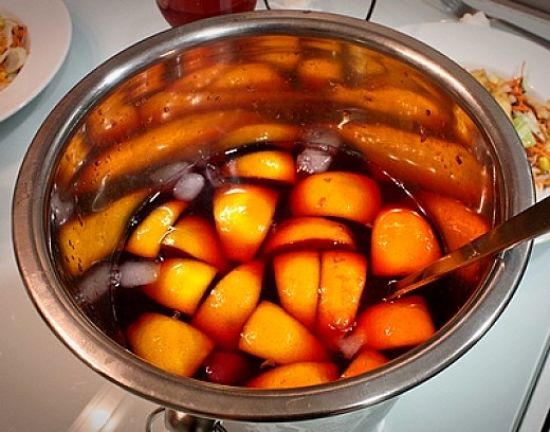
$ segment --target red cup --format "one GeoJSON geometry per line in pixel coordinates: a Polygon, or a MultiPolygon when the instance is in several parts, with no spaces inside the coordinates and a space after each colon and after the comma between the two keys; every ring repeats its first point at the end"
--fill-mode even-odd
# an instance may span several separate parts
{"type": "Polygon", "coordinates": [[[158,7],[168,23],[172,26],[178,26],[193,21],[218,15],[223,14],[251,11],[255,9],[257,0],[156,0],[158,7]]]}

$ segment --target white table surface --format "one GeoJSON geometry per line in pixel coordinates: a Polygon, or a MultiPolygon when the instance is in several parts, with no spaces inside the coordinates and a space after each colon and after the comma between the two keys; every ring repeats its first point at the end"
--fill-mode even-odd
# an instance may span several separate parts
{"type": "MultiPolygon", "coordinates": [[[[13,189],[19,166],[36,130],[52,108],[73,85],[100,63],[126,47],[167,27],[152,0],[65,0],[73,25],[73,38],[66,62],[48,87],[26,107],[0,124],[0,273],[2,281],[0,285],[0,430],[7,432],[56,431],[93,432],[106,431],[131,432],[144,430],[145,418],[156,406],[118,388],[86,367],[56,339],[38,315],[27,295],[17,271],[11,244],[11,203],[13,189]]],[[[550,242],[536,246],[526,274],[512,302],[489,333],[462,358],[439,375],[401,396],[381,428],[385,432],[416,431],[516,431],[519,415],[550,332],[549,310],[550,242]]],[[[452,18],[437,0],[379,0],[372,21],[393,27],[452,18]]],[[[363,16],[369,3],[356,0],[334,0],[349,5],[348,13],[363,16]]]]}

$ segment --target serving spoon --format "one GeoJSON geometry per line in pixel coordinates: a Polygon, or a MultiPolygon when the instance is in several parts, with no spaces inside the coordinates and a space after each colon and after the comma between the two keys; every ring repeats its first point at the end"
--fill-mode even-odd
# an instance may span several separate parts
{"type": "Polygon", "coordinates": [[[386,297],[387,300],[394,300],[423,286],[451,272],[466,266],[483,258],[508,249],[520,243],[534,238],[550,231],[550,195],[525,210],[493,228],[486,233],[482,235],[458,249],[444,256],[420,270],[392,283],[393,293],[386,297]]]}

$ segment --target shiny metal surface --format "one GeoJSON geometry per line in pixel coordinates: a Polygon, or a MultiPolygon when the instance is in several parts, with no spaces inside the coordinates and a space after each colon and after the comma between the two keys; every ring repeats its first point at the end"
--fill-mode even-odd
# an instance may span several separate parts
{"type": "Polygon", "coordinates": [[[25,158],[16,187],[13,210],[14,239],[18,264],[32,299],[50,327],[73,352],[93,369],[125,388],[168,407],[207,417],[254,421],[294,421],[337,415],[365,408],[376,409],[379,405],[436,374],[454,361],[477,341],[495,321],[510,299],[523,273],[530,251],[530,244],[521,245],[503,254],[484,283],[454,318],[443,327],[431,341],[370,375],[310,388],[274,391],[253,391],[246,389],[225,387],[169,375],[141,361],[104,334],[77,309],[57,273],[51,258],[48,227],[48,198],[51,188],[53,168],[68,137],[93,104],[110,89],[124,81],[128,74],[139,71],[158,60],[170,58],[174,53],[207,41],[271,32],[285,34],[330,37],[361,44],[402,61],[424,73],[448,91],[476,121],[489,144],[489,151],[495,160],[500,201],[500,218],[505,219],[533,203],[534,197],[527,162],[518,154],[521,150],[511,126],[490,97],[467,73],[445,57],[422,44],[387,28],[348,18],[312,13],[276,12],[237,15],[231,18],[215,19],[166,32],[144,41],[109,60],[78,84],[55,108],[38,132],[25,158]]]}
{"type": "Polygon", "coordinates": [[[514,216],[473,241],[445,256],[421,270],[409,275],[393,284],[395,291],[388,299],[398,298],[442,277],[450,272],[464,267],[486,257],[505,250],[521,242],[527,241],[550,231],[550,196],[533,205],[533,206],[514,216]]]}

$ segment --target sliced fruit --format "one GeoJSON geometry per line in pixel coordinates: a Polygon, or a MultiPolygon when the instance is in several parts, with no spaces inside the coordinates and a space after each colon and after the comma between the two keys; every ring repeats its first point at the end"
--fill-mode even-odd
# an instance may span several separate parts
{"type": "Polygon", "coordinates": [[[161,266],[158,279],[152,284],[146,286],[142,289],[148,296],[160,304],[192,316],[195,311],[201,299],[217,273],[217,269],[214,267],[201,261],[190,259],[171,258],[164,261],[161,266]]]}
{"type": "Polygon", "coordinates": [[[267,234],[271,224],[278,198],[278,193],[271,189],[259,186],[244,184],[240,185],[229,185],[216,189],[213,200],[213,210],[216,227],[225,255],[230,259],[241,262],[248,261],[253,258],[267,234]]]}
{"type": "Polygon", "coordinates": [[[240,334],[244,324],[257,305],[262,287],[264,263],[260,261],[252,261],[236,268],[231,271],[220,280],[200,306],[192,320],[192,324],[207,334],[222,347],[228,349],[233,349],[237,346],[240,334]]]}
{"type": "Polygon", "coordinates": [[[356,356],[341,375],[342,378],[347,378],[359,375],[373,370],[385,364],[388,360],[384,355],[375,350],[368,348],[362,348],[356,356]]]}
{"type": "Polygon", "coordinates": [[[435,332],[435,327],[431,315],[423,298],[415,295],[411,295],[392,302],[382,302],[367,308],[359,315],[357,326],[352,337],[360,337],[368,347],[378,350],[405,348],[415,346],[428,340],[435,332]]]}
{"type": "Polygon", "coordinates": [[[293,36],[279,35],[270,35],[268,36],[261,36],[254,39],[255,51],[254,58],[257,60],[274,65],[278,68],[287,71],[294,69],[300,59],[300,42],[298,38],[293,36]]]}
{"type": "Polygon", "coordinates": [[[245,354],[237,352],[223,351],[213,351],[205,362],[205,374],[208,380],[215,383],[227,385],[235,385],[242,384],[250,375],[251,362],[245,354]]]}
{"type": "Polygon", "coordinates": [[[427,220],[415,211],[407,208],[391,208],[380,212],[374,222],[371,239],[371,259],[373,275],[389,277],[404,276],[422,268],[441,257],[441,251],[435,234],[427,220]]]}
{"type": "Polygon", "coordinates": [[[331,247],[342,247],[350,249],[355,249],[355,242],[352,233],[348,227],[343,224],[327,219],[320,217],[298,217],[288,219],[276,226],[266,241],[265,248],[265,253],[271,253],[279,250],[310,245],[314,245],[316,249],[331,247]]]}
{"type": "Polygon", "coordinates": [[[225,63],[218,63],[213,65],[209,65],[193,71],[174,81],[170,87],[170,91],[182,92],[183,91],[195,91],[204,88],[220,77],[229,67],[229,65],[225,63]]]}
{"type": "Polygon", "coordinates": [[[227,270],[228,264],[223,254],[221,245],[214,228],[205,218],[195,215],[187,215],[180,219],[176,224],[164,237],[161,245],[175,248],[197,259],[207,262],[222,271],[227,270]]]}
{"type": "Polygon", "coordinates": [[[284,90],[288,85],[284,79],[275,69],[268,65],[263,63],[248,63],[231,67],[227,70],[211,84],[210,88],[215,89],[233,90],[244,89],[251,91],[262,89],[268,89],[272,91],[284,90]]]}
{"type": "Polygon", "coordinates": [[[147,192],[138,190],[113,202],[101,211],[83,216],[78,215],[61,226],[59,234],[59,244],[62,261],[69,273],[74,276],[81,275],[95,263],[108,257],[116,248],[127,226],[127,222],[133,213],[146,197],[147,192]]]}
{"type": "Polygon", "coordinates": [[[237,148],[243,145],[267,142],[291,142],[296,140],[299,135],[299,128],[293,125],[273,123],[261,123],[255,124],[247,125],[225,134],[220,140],[217,149],[218,151],[237,148]]]}
{"type": "Polygon", "coordinates": [[[246,322],[240,336],[239,349],[253,355],[279,364],[283,364],[307,361],[324,361],[328,359],[327,351],[312,333],[302,324],[279,306],[267,301],[262,301],[257,307],[246,322]]]}
{"type": "MultiPolygon", "coordinates": [[[[418,197],[441,234],[449,250],[455,250],[485,233],[490,229],[490,222],[485,218],[479,214],[474,212],[461,202],[438,194],[423,192],[418,197]]],[[[482,262],[478,262],[459,270],[458,272],[466,281],[474,282],[479,279],[482,262]]]]}
{"type": "Polygon", "coordinates": [[[320,293],[317,323],[317,329],[326,345],[336,350],[338,349],[338,341],[352,329],[365,285],[367,274],[367,262],[364,256],[356,253],[345,251],[323,251],[321,255],[321,272],[319,292],[320,293]]]}
{"type": "Polygon", "coordinates": [[[191,159],[197,155],[200,147],[218,139],[233,129],[246,124],[255,123],[258,115],[237,110],[229,112],[219,111],[186,116],[166,123],[113,145],[94,159],[94,163],[83,166],[77,177],[76,188],[77,193],[91,192],[101,187],[103,192],[107,194],[114,181],[122,176],[137,173],[175,158],[180,160],[191,159]]]}
{"type": "Polygon", "coordinates": [[[319,294],[318,294],[320,275],[320,259],[318,251],[296,251],[274,256],[273,263],[276,284],[280,302],[284,309],[308,328],[313,330],[316,321],[318,300],[319,294]]]}
{"type": "Polygon", "coordinates": [[[223,171],[226,176],[261,179],[279,181],[287,183],[294,183],[296,178],[296,172],[294,160],[290,154],[283,151],[266,150],[249,153],[239,156],[226,163],[223,171]]]}
{"type": "Polygon", "coordinates": [[[91,142],[95,145],[107,145],[125,139],[137,129],[139,125],[139,116],[135,106],[129,104],[124,101],[125,93],[117,92],[110,96],[98,105],[90,114],[86,123],[86,131],[91,142]]]}
{"type": "Polygon", "coordinates": [[[133,254],[144,257],[153,258],[157,256],[160,250],[162,240],[181,213],[187,206],[186,202],[177,200],[173,200],[159,206],[152,210],[138,226],[133,231],[127,243],[126,249],[133,254]]]}
{"type": "Polygon", "coordinates": [[[290,197],[290,207],[293,214],[297,216],[326,216],[339,217],[365,224],[371,224],[379,211],[381,206],[381,196],[379,188],[375,181],[366,176],[354,173],[341,171],[331,171],[311,175],[300,181],[292,190],[290,197]]]}
{"type": "Polygon", "coordinates": [[[56,176],[56,184],[63,188],[68,187],[70,182],[83,164],[87,157],[91,149],[91,148],[86,139],[84,131],[79,131],[70,139],[69,143],[63,153],[63,155],[59,161],[56,176]]]}
{"type": "Polygon", "coordinates": [[[128,342],[131,350],[138,356],[163,370],[177,375],[189,377],[194,374],[214,347],[213,342],[205,335],[190,325],[179,320],[155,313],[145,313],[139,317],[137,321],[130,325],[127,332],[128,342]]]}
{"type": "Polygon", "coordinates": [[[490,188],[490,177],[487,171],[468,149],[457,143],[381,125],[365,124],[350,122],[338,129],[345,140],[353,144],[366,158],[406,184],[416,185],[423,189],[444,194],[463,201],[474,208],[478,206],[483,198],[491,198],[486,196],[490,188]]]}
{"type": "Polygon", "coordinates": [[[323,88],[343,81],[343,73],[342,64],[336,59],[319,57],[320,58],[309,58],[302,61],[298,64],[296,72],[300,80],[309,88],[323,88]]]}
{"type": "Polygon", "coordinates": [[[166,74],[167,76],[166,65],[163,63],[158,63],[139,73],[133,77],[124,84],[124,88],[127,90],[130,100],[134,101],[138,101],[142,98],[165,87],[166,83],[166,74]]]}
{"type": "Polygon", "coordinates": [[[247,386],[252,388],[273,389],[290,388],[303,387],[321,384],[333,381],[338,378],[338,371],[335,364],[327,362],[298,362],[273,368],[257,376],[248,382],[247,386]]]}

